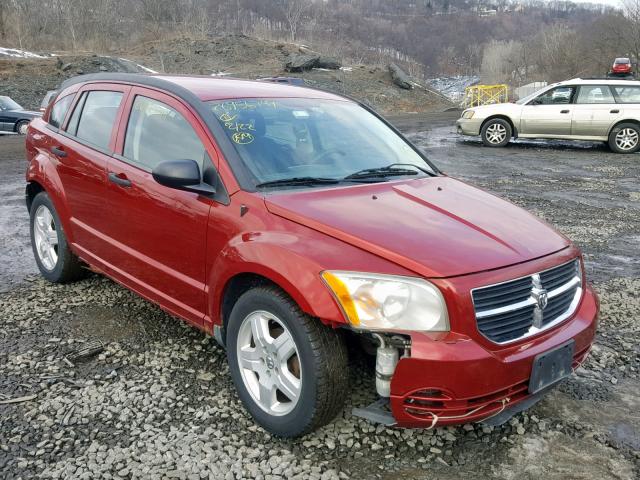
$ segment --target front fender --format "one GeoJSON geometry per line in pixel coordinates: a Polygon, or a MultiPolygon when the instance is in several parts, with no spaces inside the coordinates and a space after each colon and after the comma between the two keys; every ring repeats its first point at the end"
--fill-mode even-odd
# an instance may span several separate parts
{"type": "MultiPolygon", "coordinates": [[[[345,323],[344,315],[320,276],[323,266],[308,254],[310,244],[291,233],[283,232],[261,232],[257,233],[245,233],[234,238],[229,242],[213,263],[209,273],[208,292],[211,308],[211,318],[214,324],[222,324],[221,308],[225,291],[230,281],[236,276],[242,274],[254,274],[264,277],[282,288],[307,314],[321,319],[326,325],[336,325],[345,323]]],[[[316,243],[315,247],[323,248],[316,243]]]]}

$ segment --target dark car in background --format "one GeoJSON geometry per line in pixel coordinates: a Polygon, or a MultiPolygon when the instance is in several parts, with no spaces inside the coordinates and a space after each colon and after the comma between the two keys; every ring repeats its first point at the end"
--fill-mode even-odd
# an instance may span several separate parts
{"type": "Polygon", "coordinates": [[[0,133],[7,133],[5,132],[16,133],[22,135],[26,134],[28,125],[31,120],[42,115],[40,112],[28,111],[7,96],[0,96],[0,133]]]}

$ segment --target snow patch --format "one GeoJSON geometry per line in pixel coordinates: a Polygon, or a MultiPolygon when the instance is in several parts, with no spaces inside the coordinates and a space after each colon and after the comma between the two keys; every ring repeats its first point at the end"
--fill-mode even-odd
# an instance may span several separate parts
{"type": "Polygon", "coordinates": [[[474,75],[468,76],[464,76],[454,76],[440,77],[427,80],[427,84],[432,88],[439,91],[453,101],[458,102],[462,100],[464,96],[465,88],[479,82],[479,77],[474,75]]]}
{"type": "Polygon", "coordinates": [[[0,56],[3,56],[17,58],[47,58],[54,55],[45,54],[45,55],[38,54],[24,50],[9,48],[0,47],[0,56]]]}
{"type": "Polygon", "coordinates": [[[134,63],[135,66],[144,71],[150,73],[155,74],[159,73],[158,72],[154,70],[144,66],[140,64],[138,64],[130,60],[125,58],[119,57],[119,60],[131,63],[134,63]]]}

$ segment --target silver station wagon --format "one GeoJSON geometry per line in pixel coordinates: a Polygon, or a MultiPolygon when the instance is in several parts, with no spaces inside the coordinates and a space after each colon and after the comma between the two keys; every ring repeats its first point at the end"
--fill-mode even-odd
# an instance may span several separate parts
{"type": "Polygon", "coordinates": [[[563,139],[606,142],[613,151],[619,153],[634,153],[640,148],[640,81],[601,79],[582,79],[578,78],[550,85],[514,103],[486,105],[467,109],[457,121],[457,132],[464,135],[480,135],[484,144],[491,147],[503,147],[513,138],[563,139]]]}

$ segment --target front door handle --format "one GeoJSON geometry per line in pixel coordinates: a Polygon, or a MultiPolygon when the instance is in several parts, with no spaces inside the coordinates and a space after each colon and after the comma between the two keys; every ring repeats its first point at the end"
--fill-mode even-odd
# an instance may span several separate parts
{"type": "Polygon", "coordinates": [[[62,158],[67,156],[67,153],[60,147],[53,146],[49,148],[51,152],[58,157],[62,158]]]}
{"type": "Polygon", "coordinates": [[[561,110],[560,113],[562,114],[566,114],[570,113],[570,110],[561,110]]]}
{"type": "Polygon", "coordinates": [[[127,177],[123,174],[118,174],[111,172],[109,172],[108,177],[109,181],[118,185],[126,188],[131,187],[132,184],[130,180],[126,178],[127,177]]]}
{"type": "Polygon", "coordinates": [[[620,111],[617,109],[613,109],[615,110],[611,110],[610,113],[614,114],[618,114],[620,111]]]}

